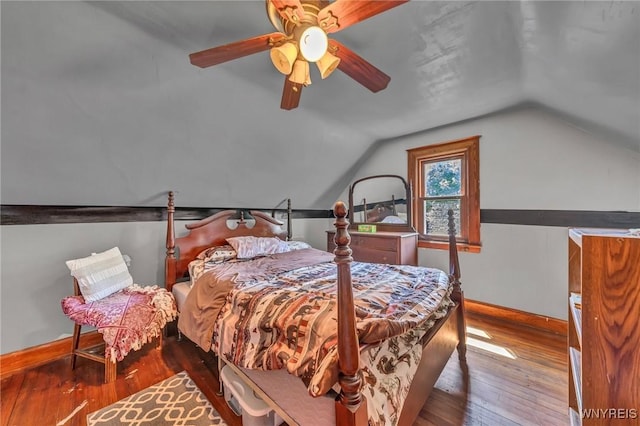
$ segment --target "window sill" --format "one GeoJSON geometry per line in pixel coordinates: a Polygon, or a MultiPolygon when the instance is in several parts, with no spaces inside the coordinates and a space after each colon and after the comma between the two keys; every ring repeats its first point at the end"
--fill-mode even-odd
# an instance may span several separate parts
{"type": "MultiPolygon", "coordinates": [[[[418,240],[418,247],[421,248],[437,249],[444,250],[448,250],[449,246],[449,242],[438,241],[418,240]]],[[[481,251],[481,244],[460,243],[460,241],[457,245],[457,250],[461,252],[480,253],[481,251]]]]}

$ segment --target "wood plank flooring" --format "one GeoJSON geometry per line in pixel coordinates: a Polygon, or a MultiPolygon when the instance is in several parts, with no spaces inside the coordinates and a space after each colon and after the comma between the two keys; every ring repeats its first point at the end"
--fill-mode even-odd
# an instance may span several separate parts
{"type": "MultiPolygon", "coordinates": [[[[567,405],[567,386],[566,339],[560,336],[479,316],[468,316],[469,338],[468,352],[469,378],[465,379],[459,366],[456,353],[451,359],[415,424],[425,426],[470,425],[541,425],[548,426],[568,424],[567,405]]],[[[152,344],[132,354],[119,366],[117,379],[114,383],[103,384],[102,365],[79,358],[76,370],[71,372],[69,357],[36,368],[24,371],[2,379],[0,391],[0,419],[3,425],[21,426],[38,425],[72,426],[85,425],[88,414],[171,376],[185,370],[231,426],[241,425],[241,419],[230,411],[222,398],[217,396],[218,383],[212,371],[216,370],[215,360],[187,340],[179,341],[169,336],[161,350],[156,350],[152,344]]]]}
{"type": "Polygon", "coordinates": [[[511,323],[501,322],[478,316],[467,316],[469,381],[465,382],[456,354],[451,358],[422,411],[416,425],[426,426],[471,425],[518,425],[563,426],[569,424],[567,401],[567,370],[566,337],[540,331],[524,326],[515,326],[511,323]],[[503,355],[513,355],[514,359],[503,355]]]}

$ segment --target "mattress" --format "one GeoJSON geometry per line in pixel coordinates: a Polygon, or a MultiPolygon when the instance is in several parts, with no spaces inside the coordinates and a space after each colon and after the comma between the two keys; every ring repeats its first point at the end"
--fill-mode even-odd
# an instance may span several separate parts
{"type": "Polygon", "coordinates": [[[190,282],[181,282],[173,285],[172,289],[172,293],[175,299],[177,307],[178,312],[182,311],[182,307],[183,307],[188,294],[191,289],[190,282]]]}

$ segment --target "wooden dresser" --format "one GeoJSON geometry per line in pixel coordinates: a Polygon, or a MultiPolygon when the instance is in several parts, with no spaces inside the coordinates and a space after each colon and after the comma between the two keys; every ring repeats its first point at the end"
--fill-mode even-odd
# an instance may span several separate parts
{"type": "Polygon", "coordinates": [[[572,425],[623,425],[640,424],[640,239],[624,230],[570,229],[568,253],[569,291],[569,365],[568,374],[570,418],[572,425]]]}
{"type": "MultiPolygon", "coordinates": [[[[417,252],[418,234],[414,232],[378,232],[372,233],[349,231],[351,238],[350,248],[352,249],[352,257],[356,261],[375,263],[400,264],[417,265],[417,252]]],[[[336,247],[334,241],[335,231],[327,231],[327,250],[332,253],[336,247]]]]}

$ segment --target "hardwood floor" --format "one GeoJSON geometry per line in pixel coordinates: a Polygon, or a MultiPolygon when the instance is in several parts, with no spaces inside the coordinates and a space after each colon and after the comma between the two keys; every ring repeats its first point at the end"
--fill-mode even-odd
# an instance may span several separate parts
{"type": "MultiPolygon", "coordinates": [[[[501,322],[478,316],[468,316],[469,337],[468,352],[469,380],[465,381],[457,359],[457,353],[452,357],[415,425],[542,425],[547,426],[568,424],[567,407],[566,338],[527,327],[501,322]]],[[[22,426],[35,425],[73,426],[86,424],[86,415],[173,375],[178,372],[185,370],[231,426],[241,425],[241,420],[228,409],[222,397],[215,396],[219,385],[213,373],[216,369],[215,360],[186,340],[178,342],[174,337],[168,337],[162,350],[156,350],[152,344],[130,355],[119,367],[115,383],[103,384],[102,365],[80,358],[76,370],[71,372],[69,357],[36,368],[24,371],[2,379],[0,391],[2,425],[22,426]]]]}
{"type": "Polygon", "coordinates": [[[549,426],[569,424],[567,400],[567,372],[566,337],[479,316],[467,315],[467,357],[469,369],[469,381],[465,384],[456,354],[451,358],[422,411],[416,425],[426,426],[471,425],[532,425],[549,426]]]}

